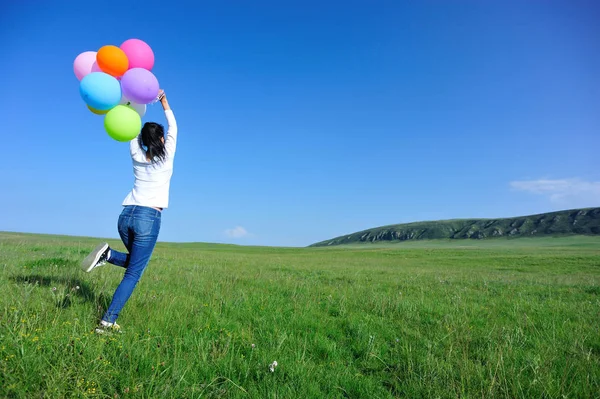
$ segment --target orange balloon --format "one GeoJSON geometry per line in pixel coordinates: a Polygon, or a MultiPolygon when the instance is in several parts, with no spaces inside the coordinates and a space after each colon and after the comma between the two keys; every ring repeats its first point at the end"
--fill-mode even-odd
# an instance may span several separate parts
{"type": "Polygon", "coordinates": [[[123,50],[116,46],[108,45],[100,48],[97,53],[96,57],[96,61],[100,69],[104,72],[114,77],[120,77],[128,70],[129,64],[127,56],[123,50]]]}

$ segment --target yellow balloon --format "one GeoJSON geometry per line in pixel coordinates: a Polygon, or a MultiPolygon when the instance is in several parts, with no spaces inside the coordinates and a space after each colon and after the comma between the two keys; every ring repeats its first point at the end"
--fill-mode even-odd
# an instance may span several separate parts
{"type": "Polygon", "coordinates": [[[88,105],[87,104],[88,109],[93,113],[97,115],[105,115],[110,110],[103,110],[105,111],[99,110],[97,110],[93,108],[88,105]]]}

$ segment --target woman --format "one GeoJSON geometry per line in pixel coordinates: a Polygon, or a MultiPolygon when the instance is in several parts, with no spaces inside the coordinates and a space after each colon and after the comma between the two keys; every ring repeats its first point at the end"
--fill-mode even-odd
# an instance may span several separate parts
{"type": "Polygon", "coordinates": [[[162,89],[158,97],[163,107],[168,124],[168,131],[165,139],[163,125],[151,122],[145,123],[138,138],[130,141],[130,152],[133,165],[135,181],[132,191],[128,194],[123,203],[124,208],[118,220],[118,231],[128,253],[123,253],[110,248],[107,243],[99,244],[82,262],[81,267],[86,273],[108,262],[125,268],[123,279],[114,293],[112,301],[96,329],[97,334],[120,330],[120,326],[115,321],[129,298],[148,264],[157,241],[161,223],[161,211],[168,207],[170,182],[173,171],[173,163],[177,139],[177,127],[174,115],[169,106],[166,95],[162,89]]]}

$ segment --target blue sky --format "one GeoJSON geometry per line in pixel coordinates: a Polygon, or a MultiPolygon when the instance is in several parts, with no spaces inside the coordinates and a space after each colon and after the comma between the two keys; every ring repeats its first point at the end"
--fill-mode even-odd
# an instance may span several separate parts
{"type": "MultiPolygon", "coordinates": [[[[71,63],[79,53],[137,37],[149,43],[156,55],[154,72],[167,93],[179,125],[179,139],[169,207],[164,213],[160,241],[224,242],[253,245],[300,246],[375,226],[412,221],[472,217],[507,217],[600,204],[600,5],[593,1],[346,1],[342,2],[290,1],[156,2],[51,2],[35,1],[4,2],[0,15],[3,145],[0,173],[0,230],[118,238],[116,223],[121,205],[133,182],[127,144],[112,141],[104,131],[102,118],[89,112],[80,97],[71,63]]],[[[144,120],[166,123],[159,104],[149,108],[144,120]]]]}

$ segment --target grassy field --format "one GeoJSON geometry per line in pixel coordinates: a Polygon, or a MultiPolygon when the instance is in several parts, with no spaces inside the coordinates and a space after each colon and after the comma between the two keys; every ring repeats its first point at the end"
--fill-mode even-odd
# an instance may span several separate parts
{"type": "MultiPolygon", "coordinates": [[[[19,398],[99,397],[104,398],[454,398],[600,398],[600,236],[511,240],[416,242],[391,245],[362,245],[344,248],[278,248],[199,244],[159,244],[144,276],[119,319],[125,334],[102,337],[92,333],[122,275],[122,269],[108,265],[86,275],[79,268],[79,262],[97,243],[96,239],[0,233],[0,397],[19,398]],[[268,367],[274,360],[279,364],[272,373],[268,367]]],[[[124,248],[120,242],[110,241],[118,249],[124,248]]]]}

